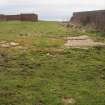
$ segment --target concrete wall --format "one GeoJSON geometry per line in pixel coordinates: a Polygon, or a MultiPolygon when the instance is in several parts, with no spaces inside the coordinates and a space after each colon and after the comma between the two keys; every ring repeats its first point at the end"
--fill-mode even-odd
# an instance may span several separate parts
{"type": "Polygon", "coordinates": [[[73,13],[73,17],[71,18],[70,23],[77,24],[78,25],[79,24],[90,25],[100,30],[101,30],[105,31],[105,10],[98,10],[96,11],[79,12],[75,12],[73,13]]]}
{"type": "Polygon", "coordinates": [[[36,14],[27,14],[13,15],[5,15],[1,14],[0,17],[0,21],[38,21],[38,15],[36,14]]]}

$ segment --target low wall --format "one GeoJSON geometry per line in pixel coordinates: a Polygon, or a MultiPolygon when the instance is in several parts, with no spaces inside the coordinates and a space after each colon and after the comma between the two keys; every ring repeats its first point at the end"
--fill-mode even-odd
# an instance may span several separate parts
{"type": "Polygon", "coordinates": [[[6,19],[5,15],[0,15],[0,21],[6,21],[6,19]]]}
{"type": "Polygon", "coordinates": [[[96,11],[79,12],[75,12],[73,13],[73,17],[71,18],[70,23],[77,24],[78,25],[79,24],[90,25],[100,30],[101,30],[105,31],[105,10],[98,10],[96,11]]]}
{"type": "Polygon", "coordinates": [[[21,20],[20,15],[7,15],[5,16],[7,21],[10,21],[21,20]]]}
{"type": "Polygon", "coordinates": [[[27,14],[13,15],[5,15],[1,14],[0,17],[0,21],[38,21],[38,15],[36,14],[27,14]]]}
{"type": "Polygon", "coordinates": [[[21,21],[30,21],[28,20],[33,21],[38,21],[38,16],[34,14],[29,14],[31,15],[27,14],[21,14],[20,17],[21,17],[21,21]]]}

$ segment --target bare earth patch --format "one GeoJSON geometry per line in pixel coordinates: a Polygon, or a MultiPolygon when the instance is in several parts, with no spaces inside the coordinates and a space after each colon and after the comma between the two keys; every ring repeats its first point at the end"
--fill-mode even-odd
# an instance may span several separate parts
{"type": "Polygon", "coordinates": [[[86,47],[84,48],[89,47],[95,47],[96,46],[105,47],[105,43],[100,42],[96,42],[92,40],[92,39],[85,35],[81,36],[73,37],[69,37],[67,38],[67,42],[65,44],[66,47],[70,47],[77,48],[86,47]]]}

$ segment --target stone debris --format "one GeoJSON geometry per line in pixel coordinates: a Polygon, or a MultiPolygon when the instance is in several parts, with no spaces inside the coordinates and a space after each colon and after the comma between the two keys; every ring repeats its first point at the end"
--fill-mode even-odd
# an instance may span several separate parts
{"type": "Polygon", "coordinates": [[[76,48],[81,47],[91,47],[100,46],[101,48],[101,46],[105,47],[105,43],[99,42],[94,42],[92,39],[85,35],[81,36],[73,37],[69,37],[66,39],[67,41],[65,44],[66,47],[78,47],[76,48]]]}
{"type": "Polygon", "coordinates": [[[55,57],[57,56],[52,54],[48,53],[46,55],[50,57],[55,57]]]}
{"type": "Polygon", "coordinates": [[[21,45],[19,43],[13,42],[1,41],[0,43],[0,47],[3,48],[8,48],[15,47],[19,47],[21,45]]]}
{"type": "Polygon", "coordinates": [[[72,105],[76,104],[76,100],[74,98],[70,97],[64,97],[63,96],[62,101],[64,104],[65,105],[72,105]]]}
{"type": "Polygon", "coordinates": [[[4,43],[0,45],[1,47],[5,48],[9,48],[10,47],[9,43],[4,43]]]}
{"type": "Polygon", "coordinates": [[[19,46],[19,43],[14,42],[10,42],[10,45],[13,46],[19,46]]]}

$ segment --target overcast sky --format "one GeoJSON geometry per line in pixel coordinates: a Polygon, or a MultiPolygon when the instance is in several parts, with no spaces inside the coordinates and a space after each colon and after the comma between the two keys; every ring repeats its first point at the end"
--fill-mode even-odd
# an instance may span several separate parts
{"type": "Polygon", "coordinates": [[[65,20],[69,19],[72,14],[72,12],[80,11],[93,10],[105,9],[105,0],[0,0],[0,14],[9,14],[26,13],[35,13],[39,14],[39,18],[41,19],[52,20],[65,20]]]}

